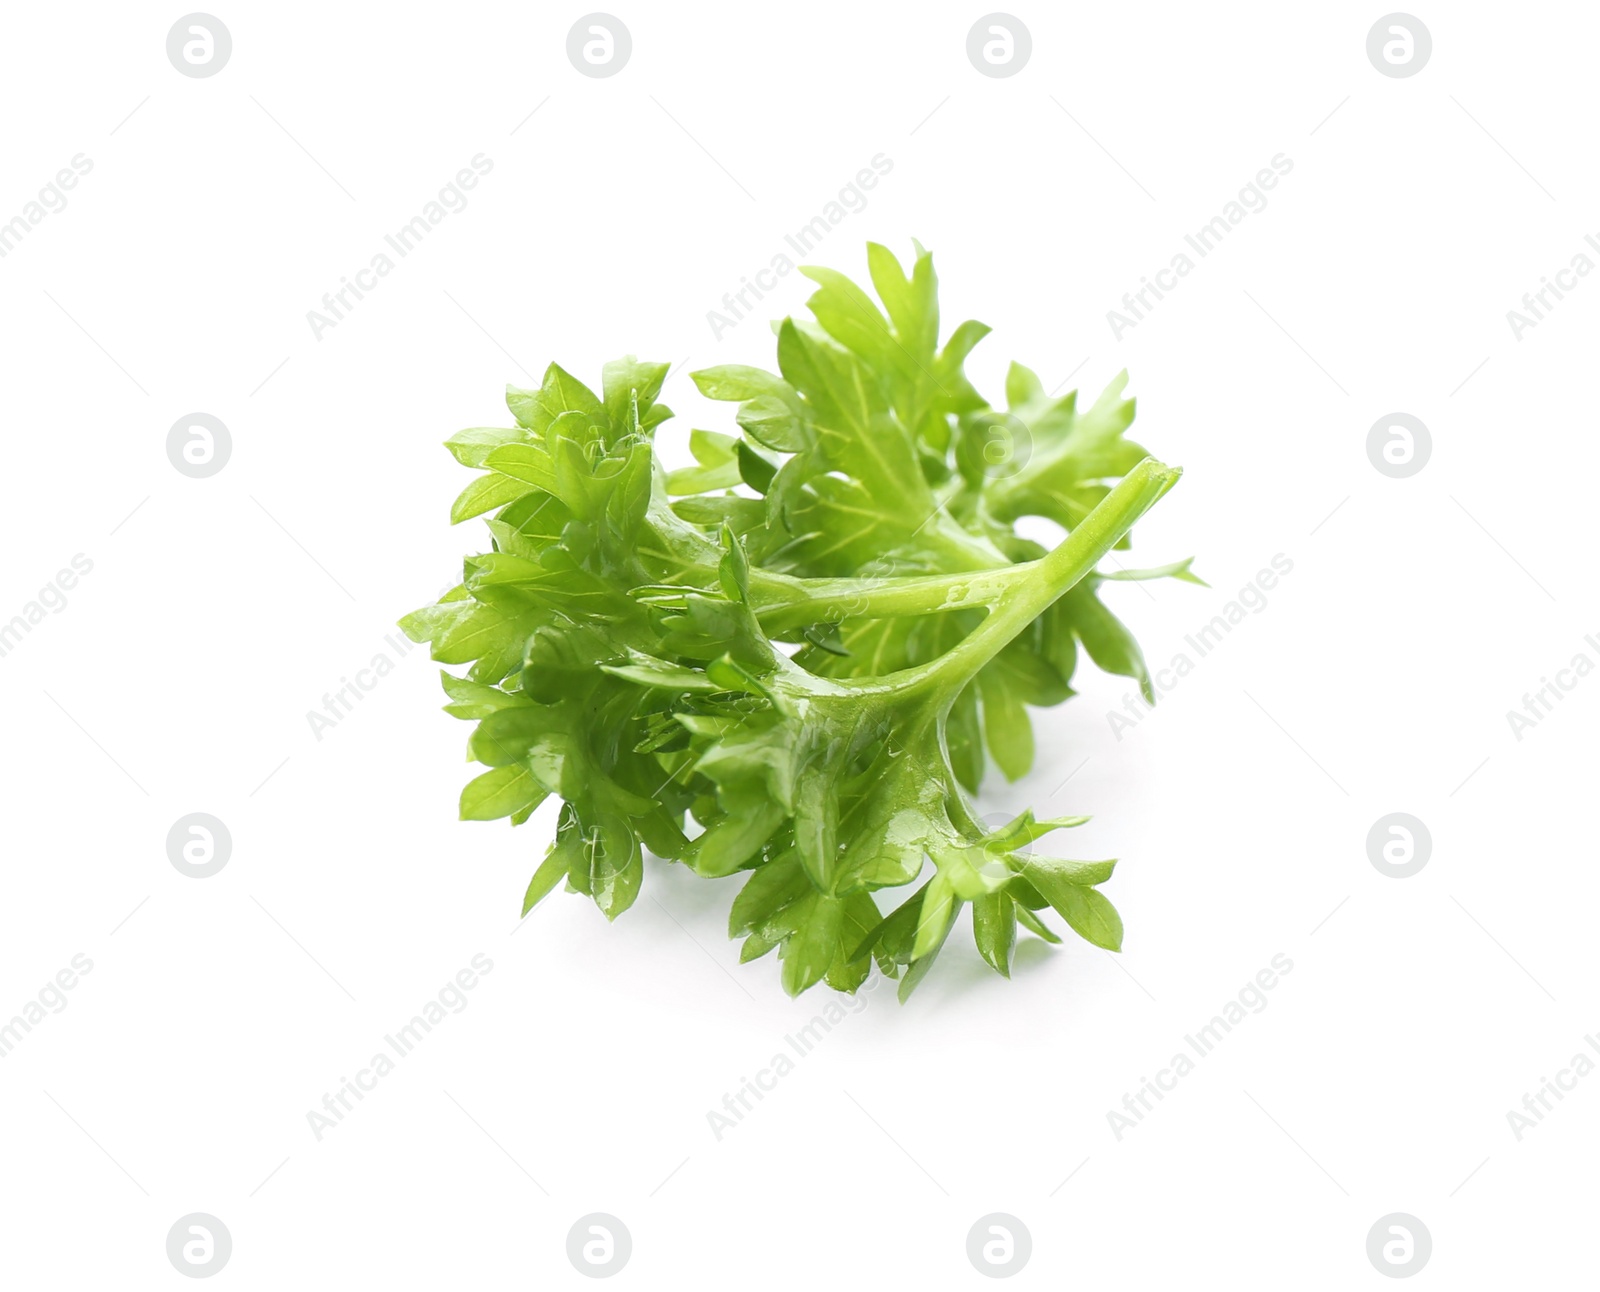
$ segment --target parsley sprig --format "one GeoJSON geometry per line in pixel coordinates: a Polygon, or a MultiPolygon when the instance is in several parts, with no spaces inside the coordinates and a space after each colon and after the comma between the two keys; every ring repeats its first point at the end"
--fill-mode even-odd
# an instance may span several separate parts
{"type": "Polygon", "coordinates": [[[486,516],[493,550],[465,559],[462,583],[401,625],[442,663],[469,667],[443,676],[450,715],[475,722],[469,756],[487,768],[462,790],[460,816],[523,823],[550,794],[562,800],[555,838],[526,891],[523,914],[563,881],[613,919],[638,898],[647,851],[710,878],[744,876],[729,919],[746,961],[777,950],[785,989],[795,995],[820,981],[854,992],[876,965],[908,994],[929,970],[965,903],[982,958],[1008,976],[1018,927],[1055,942],[1046,909],[1094,945],[1120,950],[1122,921],[1099,889],[1116,864],[1047,858],[1033,844],[1087,819],[1020,816],[997,830],[979,820],[972,801],[990,756],[1011,779],[1029,770],[1035,753],[1028,709],[1067,699],[1080,645],[1100,668],[1151,684],[1137,643],[1098,598],[1104,580],[1170,576],[1197,582],[1187,563],[1102,575],[1097,567],[1180,476],[1124,437],[1135,411],[1121,375],[1088,411],[1046,393],[1032,371],[1011,365],[1004,412],[990,407],[963,374],[963,361],[988,328],[965,321],[941,344],[933,258],[919,247],[910,275],[886,248],[867,248],[876,300],[836,271],[813,268],[812,322],[785,319],[777,329],[777,373],[733,364],[692,374],[707,397],[735,402],[737,434],[690,432],[696,466],[666,474],[654,454],[653,432],[672,415],[658,400],[667,367],[627,358],[605,366],[599,395],[553,363],[537,390],[507,389],[515,427],[466,429],[446,442],[459,463],[481,471],[454,502],[452,521],[486,516]],[[1026,515],[1055,520],[1067,536],[1051,551],[1015,532],[1026,515]],[[917,886],[886,914],[873,894],[917,886]]]}

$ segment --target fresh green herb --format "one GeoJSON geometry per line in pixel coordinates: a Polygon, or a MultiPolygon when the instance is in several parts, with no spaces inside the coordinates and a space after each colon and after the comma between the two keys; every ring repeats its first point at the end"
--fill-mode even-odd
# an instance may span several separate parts
{"type": "Polygon", "coordinates": [[[1187,563],[1101,576],[1095,567],[1180,476],[1124,437],[1135,411],[1121,375],[1089,410],[1047,394],[1028,368],[1010,367],[1004,412],[989,407],[963,374],[964,358],[989,329],[966,321],[941,344],[933,260],[920,246],[910,276],[886,248],[868,246],[877,301],[836,271],[811,268],[813,323],[786,319],[777,329],[778,373],[731,365],[692,374],[707,397],[736,402],[738,435],[691,431],[695,466],[665,474],[653,454],[653,432],[672,414],[657,401],[667,367],[628,358],[605,366],[599,395],[553,364],[537,390],[508,389],[515,427],[467,429],[446,442],[458,462],[481,471],[455,501],[452,521],[487,515],[494,550],[465,560],[463,583],[401,624],[442,663],[471,667],[443,678],[451,715],[476,722],[469,755],[487,769],[461,792],[462,819],[524,821],[552,793],[562,800],[555,839],[525,893],[524,914],[563,880],[613,919],[639,896],[647,851],[713,878],[744,874],[729,920],[745,961],[778,950],[785,990],[795,995],[820,981],[853,992],[877,964],[907,995],[934,962],[962,905],[970,902],[979,954],[1008,976],[1018,927],[1057,942],[1041,913],[1048,907],[1095,946],[1120,949],[1122,921],[1100,890],[1115,863],[1058,860],[1034,853],[1034,841],[1086,818],[1036,819],[1028,812],[996,831],[979,822],[972,803],[989,755],[1010,779],[1029,770],[1035,749],[1027,709],[1067,699],[1080,645],[1099,667],[1151,685],[1139,647],[1097,595],[1104,579],[1170,576],[1197,582],[1187,563]],[[1016,534],[1016,520],[1042,515],[1067,532],[1052,551],[1016,534]],[[918,884],[886,915],[873,893],[918,884]]]}

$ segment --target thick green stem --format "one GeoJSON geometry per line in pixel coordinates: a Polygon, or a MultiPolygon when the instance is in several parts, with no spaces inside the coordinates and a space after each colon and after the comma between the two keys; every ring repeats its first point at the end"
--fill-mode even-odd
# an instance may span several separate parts
{"type": "Polygon", "coordinates": [[[925,615],[967,608],[992,606],[1039,562],[1028,562],[971,573],[893,578],[818,578],[794,579],[752,573],[751,594],[759,622],[770,633],[813,624],[847,620],[925,615]]]}
{"type": "Polygon", "coordinates": [[[1041,560],[1012,568],[1025,574],[1005,587],[983,622],[950,651],[930,663],[881,678],[899,688],[936,688],[951,701],[965,684],[1045,610],[1086,576],[1129,530],[1179,479],[1182,471],[1146,457],[1093,509],[1065,540],[1041,560]]]}
{"type": "MultiPolygon", "coordinates": [[[[935,663],[945,665],[959,652],[978,653],[993,639],[996,653],[1052,602],[1083,578],[1182,473],[1147,457],[1086,517],[1063,543],[1041,560],[942,575],[889,578],[804,578],[754,569],[750,570],[750,601],[763,628],[773,635],[807,625],[865,619],[928,615],[980,607],[991,612],[986,620],[961,646],[935,663]]],[[[716,565],[691,558],[680,567],[679,576],[686,591],[698,581],[715,588],[716,565]]]]}
{"type": "MultiPolygon", "coordinates": [[[[1004,586],[993,582],[996,577],[1011,578],[1028,567],[1008,563],[998,551],[975,541],[970,550],[959,554],[967,571],[935,576],[886,577],[803,577],[750,568],[749,581],[751,606],[765,630],[775,633],[815,624],[841,622],[847,619],[931,614],[949,610],[992,605],[1004,586]]],[[[657,545],[639,547],[638,555],[647,559],[644,580],[660,590],[716,591],[721,550],[664,506],[652,512],[657,545]]]]}

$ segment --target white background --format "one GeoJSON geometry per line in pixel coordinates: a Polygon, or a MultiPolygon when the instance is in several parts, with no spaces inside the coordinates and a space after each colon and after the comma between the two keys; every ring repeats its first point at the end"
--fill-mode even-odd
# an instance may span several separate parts
{"type": "Polygon", "coordinates": [[[232,61],[212,79],[179,76],[164,53],[176,6],[12,6],[0,47],[1,221],[82,152],[94,169],[0,264],[5,470],[0,490],[0,621],[20,611],[79,552],[94,569],[0,664],[7,838],[0,1019],[83,952],[94,968],[0,1064],[0,1270],[14,1288],[174,1287],[166,1231],[194,1210],[223,1219],[235,1249],[216,1286],[587,1287],[564,1254],[568,1227],[595,1210],[620,1217],[635,1245],[618,1287],[982,1286],[964,1244],[977,1217],[1003,1210],[1028,1225],[1034,1253],[1017,1286],[1379,1287],[1364,1244],[1377,1217],[1403,1210],[1429,1226],[1433,1286],[1495,1288],[1587,1277],[1600,1075],[1588,1078],[1518,1143],[1505,1117],[1600,1029],[1595,991],[1592,676],[1519,742],[1504,716],[1600,631],[1593,581],[1594,343],[1600,284],[1589,278],[1519,342],[1505,313],[1581,250],[1600,208],[1592,159],[1600,14],[1579,5],[1429,7],[1432,61],[1411,79],[1379,76],[1364,49],[1381,5],[1024,5],[1033,58],[1014,78],[980,77],[964,50],[982,6],[849,4],[624,6],[633,58],[614,79],[580,77],[564,52],[579,7],[227,5],[232,61]],[[765,319],[803,306],[798,275],[719,341],[705,315],[880,152],[894,168],[816,259],[860,275],[865,239],[935,250],[947,327],[974,315],[996,327],[968,368],[997,403],[1009,358],[1093,395],[1125,365],[1140,405],[1135,437],[1188,474],[1137,532],[1141,562],[1195,555],[1212,589],[1167,583],[1109,593],[1159,667],[1277,552],[1295,564],[1269,600],[1119,741],[1106,719],[1131,687],[1084,667],[1078,699],[1038,716],[1041,758],[1025,782],[985,785],[983,811],[1093,812],[1078,853],[1123,858],[1109,891],[1128,923],[1125,955],[1024,944],[1010,984],[985,969],[962,931],[908,1007],[877,991],[719,1143],[706,1117],[827,1002],[821,988],[790,1002],[770,961],[741,968],[723,927],[733,889],[656,864],[638,906],[610,927],[588,902],[556,894],[515,934],[522,890],[552,828],[549,808],[520,830],[454,821],[465,727],[440,714],[436,669],[416,649],[320,742],[305,714],[381,651],[398,615],[433,599],[483,532],[445,519],[466,474],[437,445],[459,427],[505,421],[500,392],[556,359],[587,379],[623,351],[675,363],[662,451],[681,460],[689,426],[731,427],[685,375],[712,362],[771,362],[765,319]],[[1105,315],[1280,152],[1294,165],[1261,210],[1119,342],[1105,315]],[[495,966],[448,1021],[319,1143],[305,1116],[479,952],[495,966]],[[459,210],[320,341],[305,316],[480,152],[494,168],[459,210]],[[1279,952],[1295,967],[1249,1019],[1119,1143],[1106,1117],[1279,952]],[[1433,859],[1414,879],[1377,874],[1364,845],[1373,821],[1400,810],[1428,823],[1433,859]],[[220,875],[196,881],[167,862],[166,831],[191,811],[226,821],[234,854],[220,875]],[[1368,463],[1367,430],[1393,410],[1421,417],[1435,446],[1422,473],[1394,481],[1368,463]],[[211,479],[186,479],[166,460],[167,429],[196,410],[229,426],[233,457],[211,479]]]}

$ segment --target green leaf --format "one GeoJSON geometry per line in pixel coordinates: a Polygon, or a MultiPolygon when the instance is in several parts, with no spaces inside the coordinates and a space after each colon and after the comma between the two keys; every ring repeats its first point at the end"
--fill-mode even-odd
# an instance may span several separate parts
{"type": "Polygon", "coordinates": [[[568,859],[556,844],[552,844],[540,866],[536,870],[525,893],[522,911],[524,917],[567,875],[569,867],[568,859]]]}
{"type": "Polygon", "coordinates": [[[868,264],[873,284],[884,304],[897,334],[913,353],[930,352],[937,341],[939,314],[930,258],[919,257],[913,278],[907,278],[897,258],[885,246],[869,243],[867,247],[868,264]]]}
{"type": "Polygon", "coordinates": [[[701,495],[678,499],[672,505],[673,512],[684,521],[711,529],[727,524],[741,534],[757,528],[765,522],[767,507],[763,500],[746,498],[731,494],[701,495]]]}
{"type": "Polygon", "coordinates": [[[715,822],[693,841],[684,859],[696,873],[710,877],[728,876],[741,868],[762,846],[783,821],[785,813],[781,804],[773,802],[752,803],[737,816],[730,815],[715,822]]]}
{"type": "Polygon", "coordinates": [[[777,467],[771,462],[744,442],[740,441],[737,446],[737,467],[740,479],[758,493],[765,494],[769,489],[776,475],[777,467]]]}
{"type": "Polygon", "coordinates": [[[926,885],[882,920],[848,953],[850,960],[859,960],[880,947],[888,958],[899,963],[909,963],[920,920],[922,901],[927,888],[926,885]]]}
{"type": "Polygon", "coordinates": [[[910,362],[909,357],[892,334],[888,323],[869,296],[847,278],[836,271],[814,266],[803,266],[800,271],[821,285],[821,289],[810,297],[807,304],[818,321],[832,337],[846,347],[872,360],[880,367],[895,368],[910,362]]]}
{"type": "Polygon", "coordinates": [[[551,363],[547,368],[541,387],[541,398],[553,418],[567,412],[578,412],[595,422],[604,418],[605,410],[601,402],[589,388],[555,363],[551,363]]]}
{"type": "Polygon", "coordinates": [[[1136,679],[1147,702],[1154,703],[1155,697],[1153,686],[1142,652],[1129,630],[1098,600],[1092,588],[1081,585],[1062,599],[1077,634],[1094,663],[1106,672],[1136,679]]]}
{"type": "Polygon", "coordinates": [[[461,792],[459,815],[461,820],[490,820],[532,811],[547,797],[549,791],[537,783],[528,769],[520,764],[494,768],[471,781],[461,792]]]}
{"type": "Polygon", "coordinates": [[[521,483],[520,493],[527,493],[529,485],[547,493],[554,493],[556,480],[553,464],[546,446],[529,443],[510,443],[490,450],[485,457],[486,464],[501,477],[521,483]]]}
{"type": "Polygon", "coordinates": [[[866,981],[871,971],[871,963],[864,958],[854,958],[852,952],[879,922],[880,913],[869,893],[858,891],[841,898],[841,923],[835,955],[825,977],[828,985],[836,990],[853,993],[866,981]]]}
{"type": "Polygon", "coordinates": [[[797,452],[812,446],[813,436],[809,421],[799,409],[791,391],[788,396],[761,395],[742,403],[736,418],[737,424],[754,440],[770,449],[782,452],[797,452]]]}
{"type": "Polygon", "coordinates": [[[450,518],[453,525],[507,504],[528,491],[528,486],[524,482],[493,472],[478,477],[461,492],[452,505],[450,518]]]}
{"type": "Polygon", "coordinates": [[[730,528],[724,525],[720,536],[723,553],[718,566],[720,586],[724,596],[731,601],[746,603],[749,598],[749,564],[745,551],[730,528]]]}
{"type": "Polygon", "coordinates": [[[643,878],[642,846],[638,837],[622,817],[603,816],[581,840],[579,845],[588,874],[587,890],[607,919],[611,920],[632,905],[638,894],[643,878]]]}
{"type": "Polygon", "coordinates": [[[1034,372],[1013,360],[1008,369],[1005,386],[1005,394],[1008,405],[1013,408],[1035,404],[1047,398],[1042,382],[1034,372]]]}
{"type": "Polygon", "coordinates": [[[674,495],[684,495],[731,488],[740,483],[741,475],[736,449],[739,443],[734,437],[704,430],[692,430],[690,434],[690,450],[700,466],[680,469],[669,473],[666,479],[667,492],[674,495]]]}
{"type": "Polygon", "coordinates": [[[792,853],[755,869],[733,904],[729,919],[729,936],[735,938],[758,930],[776,913],[813,891],[809,880],[792,853]]]}
{"type": "Polygon", "coordinates": [[[973,904],[973,921],[975,941],[984,960],[1005,977],[1010,977],[1012,955],[1016,938],[1017,906],[1005,891],[997,891],[977,898],[973,904]]]}
{"type": "Polygon", "coordinates": [[[493,605],[473,601],[465,603],[466,608],[440,625],[441,631],[431,639],[433,660],[448,664],[473,663],[472,680],[486,683],[498,682],[520,662],[522,644],[527,632],[526,624],[517,614],[493,605]]]}
{"type": "Polygon", "coordinates": [[[1025,872],[1030,881],[1075,932],[1094,945],[1113,951],[1120,951],[1123,931],[1120,917],[1110,902],[1094,888],[1085,884],[1063,881],[1053,869],[1034,864],[1028,866],[1025,872]]]}
{"type": "Polygon", "coordinates": [[[603,665],[604,672],[646,687],[656,687],[677,692],[698,692],[711,693],[724,689],[702,672],[650,657],[635,655],[631,663],[619,665],[603,665]]]}
{"type": "Polygon", "coordinates": [[[1019,923],[1049,943],[1059,945],[1062,941],[1061,937],[1043,923],[1036,914],[1025,906],[1013,902],[1014,913],[1019,923]]]}
{"type": "Polygon", "coordinates": [[[566,861],[567,878],[573,889],[590,897],[608,920],[614,919],[636,900],[643,876],[642,851],[639,839],[624,818],[612,813],[602,813],[587,822],[568,804],[563,810],[555,847],[566,861]]]}
{"type": "Polygon", "coordinates": [[[843,903],[820,893],[815,893],[802,901],[809,907],[804,921],[785,943],[781,952],[783,961],[782,982],[784,989],[791,997],[797,996],[823,978],[837,956],[843,919],[843,903]]]}
{"type": "Polygon", "coordinates": [[[502,709],[526,705],[528,701],[521,696],[508,693],[500,688],[453,676],[447,672],[441,672],[441,681],[445,690],[454,703],[444,706],[445,712],[457,718],[477,720],[502,709]]]}
{"type": "Polygon", "coordinates": [[[740,957],[740,964],[748,963],[765,956],[778,946],[777,942],[765,940],[755,935],[751,935],[746,938],[741,948],[740,957]]]}
{"type": "Polygon", "coordinates": [[[911,959],[915,961],[933,951],[942,944],[954,919],[960,904],[944,871],[940,870],[929,884],[922,902],[911,959]]]}
{"type": "Polygon", "coordinates": [[[636,406],[641,419],[645,417],[659,392],[669,369],[668,364],[640,362],[631,355],[608,363],[603,368],[603,402],[612,425],[619,432],[629,429],[636,406]]]}
{"type": "Polygon", "coordinates": [[[799,406],[794,390],[783,380],[761,369],[743,365],[724,365],[693,372],[691,377],[702,394],[713,400],[742,401],[768,396],[775,397],[797,411],[799,406]]]}
{"type": "Polygon", "coordinates": [[[522,427],[508,428],[474,427],[458,432],[445,442],[445,446],[462,465],[477,469],[485,467],[490,453],[501,446],[522,441],[527,433],[522,427]]]}
{"type": "Polygon", "coordinates": [[[1191,571],[1193,557],[1160,566],[1141,569],[1123,569],[1100,575],[1102,579],[1112,581],[1140,581],[1157,579],[1167,577],[1205,587],[1211,586],[1191,571]]]}
{"type": "Polygon", "coordinates": [[[527,759],[537,746],[548,749],[566,734],[560,715],[545,707],[527,706],[503,710],[489,715],[480,721],[469,743],[471,757],[489,767],[503,767],[527,759]]]}
{"type": "Polygon", "coordinates": [[[900,983],[897,994],[901,1003],[905,1002],[930,971],[948,936],[949,930],[954,926],[952,921],[944,925],[944,930],[936,942],[911,963],[900,983]]]}
{"type": "Polygon", "coordinates": [[[1060,885],[1077,886],[1096,886],[1107,881],[1112,876],[1116,863],[1115,859],[1091,862],[1062,860],[1028,853],[1018,857],[1021,874],[1043,895],[1048,899],[1053,888],[1060,885]]]}
{"type": "Polygon", "coordinates": [[[1031,725],[1021,699],[989,670],[980,676],[985,738],[990,752],[1007,778],[1014,781],[1031,769],[1034,756],[1034,743],[1031,725]]]}

